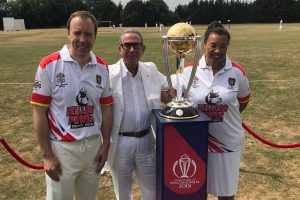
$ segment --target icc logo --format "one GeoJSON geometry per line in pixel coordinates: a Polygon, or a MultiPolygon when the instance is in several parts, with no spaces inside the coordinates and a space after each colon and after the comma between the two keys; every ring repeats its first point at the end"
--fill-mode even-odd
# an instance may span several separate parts
{"type": "Polygon", "coordinates": [[[197,167],[195,161],[190,158],[189,157],[187,154],[183,154],[180,158],[180,159],[175,162],[173,166],[173,171],[174,175],[178,178],[189,178],[193,177],[197,170],[197,167]]]}

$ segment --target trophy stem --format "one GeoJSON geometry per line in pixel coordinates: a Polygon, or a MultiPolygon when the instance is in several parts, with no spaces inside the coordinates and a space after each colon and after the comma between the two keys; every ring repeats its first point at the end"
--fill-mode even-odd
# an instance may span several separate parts
{"type": "MultiPolygon", "coordinates": [[[[164,36],[162,37],[163,41],[163,60],[164,70],[167,80],[169,88],[173,88],[170,76],[170,69],[168,59],[168,37],[166,36],[164,36]]],[[[171,90],[170,96],[171,94],[172,98],[175,98],[175,94],[173,90],[171,90]]]]}
{"type": "Polygon", "coordinates": [[[200,52],[200,47],[201,43],[200,38],[202,37],[198,36],[195,36],[196,40],[196,43],[195,52],[193,66],[192,70],[188,84],[188,86],[187,86],[185,94],[183,98],[187,98],[187,96],[191,88],[192,84],[194,80],[197,69],[198,63],[200,52]]]}
{"type": "Polygon", "coordinates": [[[176,74],[177,84],[176,86],[177,94],[176,96],[178,100],[182,100],[183,98],[183,86],[184,76],[183,72],[185,63],[185,55],[183,54],[179,54],[176,58],[177,64],[176,69],[177,67],[176,74]]]}

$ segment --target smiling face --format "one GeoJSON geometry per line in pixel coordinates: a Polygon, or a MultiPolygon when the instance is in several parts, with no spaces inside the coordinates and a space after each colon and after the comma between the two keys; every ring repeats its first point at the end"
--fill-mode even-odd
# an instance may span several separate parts
{"type": "Polygon", "coordinates": [[[205,53],[206,64],[215,68],[221,69],[224,66],[226,58],[227,49],[229,44],[228,37],[225,35],[220,35],[215,33],[211,33],[208,37],[208,38],[205,44],[204,43],[205,53]]]}
{"type": "Polygon", "coordinates": [[[122,35],[120,39],[121,44],[119,46],[119,51],[122,58],[127,68],[130,69],[137,68],[138,66],[138,62],[140,59],[145,49],[145,47],[142,43],[141,39],[139,35],[135,33],[130,33],[130,32],[122,35]]]}
{"type": "Polygon", "coordinates": [[[94,24],[90,18],[84,18],[77,16],[72,19],[70,23],[70,28],[68,31],[68,39],[71,45],[70,49],[69,50],[72,58],[77,61],[80,60],[85,59],[89,59],[89,54],[92,49],[96,39],[95,30],[94,24]]]}

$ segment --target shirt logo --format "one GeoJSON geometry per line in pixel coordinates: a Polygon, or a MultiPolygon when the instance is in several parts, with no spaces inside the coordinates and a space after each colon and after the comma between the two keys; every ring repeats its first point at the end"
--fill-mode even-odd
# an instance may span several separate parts
{"type": "Polygon", "coordinates": [[[222,120],[224,116],[224,113],[228,111],[228,105],[224,105],[220,104],[222,102],[222,98],[220,97],[218,92],[214,92],[212,89],[207,96],[205,98],[207,104],[198,104],[198,108],[202,111],[209,117],[212,119],[217,120],[222,120]]]}
{"type": "Polygon", "coordinates": [[[232,87],[235,85],[236,81],[236,79],[231,77],[228,79],[229,86],[230,85],[232,87]]]}
{"type": "Polygon", "coordinates": [[[192,84],[193,89],[194,88],[198,88],[199,86],[199,79],[195,76],[193,81],[192,84]]]}
{"type": "Polygon", "coordinates": [[[35,81],[33,85],[33,89],[36,90],[40,89],[41,87],[41,81],[35,80],[35,81]]]}
{"type": "Polygon", "coordinates": [[[75,129],[85,127],[90,127],[94,126],[94,124],[95,120],[93,116],[94,112],[94,106],[90,105],[88,105],[88,97],[87,92],[86,90],[82,88],[79,92],[76,97],[76,101],[77,105],[73,106],[67,107],[66,115],[69,118],[68,123],[69,124],[71,129],[75,129]]]}
{"type": "Polygon", "coordinates": [[[88,104],[87,90],[86,92],[86,90],[82,88],[82,90],[81,88],[77,96],[76,97],[76,101],[79,106],[84,106],[88,104]]]}
{"type": "Polygon", "coordinates": [[[218,104],[222,102],[222,98],[220,97],[218,92],[214,92],[212,89],[207,96],[205,98],[207,104],[213,105],[218,104]]]}
{"type": "Polygon", "coordinates": [[[67,85],[69,85],[65,83],[65,75],[62,73],[58,73],[56,76],[56,80],[58,84],[55,86],[61,87],[59,88],[64,87],[67,85]]]}
{"type": "Polygon", "coordinates": [[[96,85],[97,83],[96,87],[98,88],[102,88],[101,82],[102,84],[102,79],[101,75],[97,74],[96,75],[96,85]]]}

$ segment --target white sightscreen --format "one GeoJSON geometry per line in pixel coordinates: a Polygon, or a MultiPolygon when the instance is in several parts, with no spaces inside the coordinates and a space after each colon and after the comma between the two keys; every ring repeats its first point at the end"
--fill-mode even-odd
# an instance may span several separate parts
{"type": "Polygon", "coordinates": [[[8,31],[12,31],[15,30],[14,27],[15,22],[14,24],[14,18],[12,17],[3,17],[3,26],[4,30],[8,31]]]}
{"type": "Polygon", "coordinates": [[[24,19],[15,19],[14,22],[14,30],[21,31],[21,30],[25,30],[25,26],[24,19]]]}

